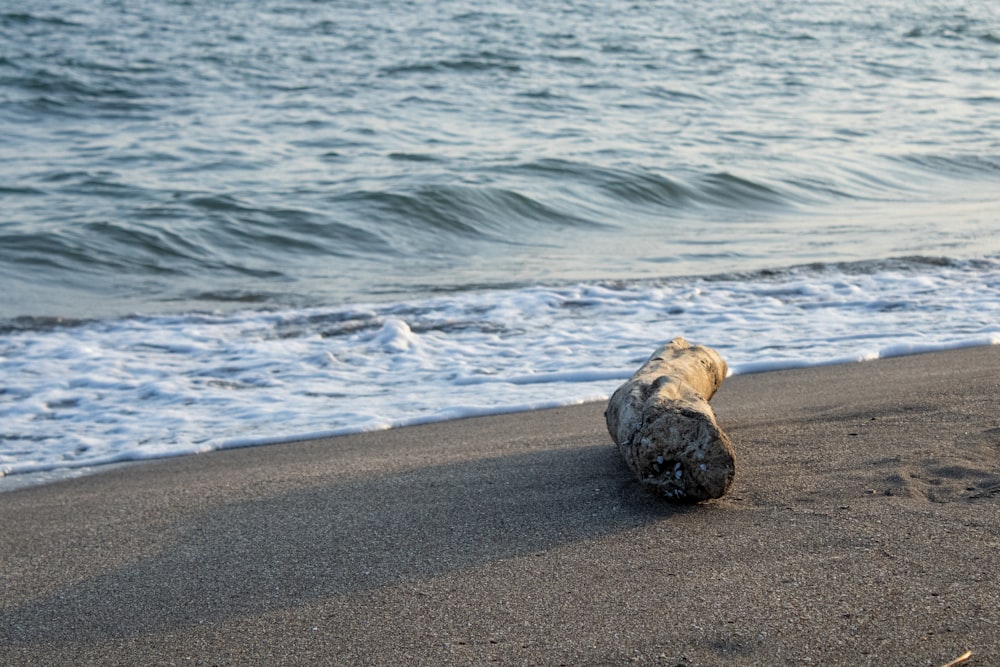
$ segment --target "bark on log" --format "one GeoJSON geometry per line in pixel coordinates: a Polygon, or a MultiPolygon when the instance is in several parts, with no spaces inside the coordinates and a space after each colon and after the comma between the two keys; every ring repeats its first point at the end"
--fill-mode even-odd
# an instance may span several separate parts
{"type": "Polygon", "coordinates": [[[725,495],[735,475],[735,458],[731,443],[719,426],[708,402],[722,383],[728,372],[727,364],[715,350],[702,346],[693,346],[682,338],[676,338],[657,350],[633,376],[612,395],[605,413],[608,429],[629,467],[642,483],[660,495],[679,501],[695,502],[725,495]]]}

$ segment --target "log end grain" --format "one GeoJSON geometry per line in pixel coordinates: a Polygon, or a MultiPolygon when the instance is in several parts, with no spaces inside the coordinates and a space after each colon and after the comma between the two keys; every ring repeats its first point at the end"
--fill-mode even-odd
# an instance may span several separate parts
{"type": "Polygon", "coordinates": [[[718,425],[710,412],[677,405],[663,405],[661,414],[649,421],[628,440],[619,444],[619,448],[628,466],[643,485],[656,494],[675,501],[695,502],[722,497],[732,484],[735,474],[735,458],[731,442],[718,425]]]}

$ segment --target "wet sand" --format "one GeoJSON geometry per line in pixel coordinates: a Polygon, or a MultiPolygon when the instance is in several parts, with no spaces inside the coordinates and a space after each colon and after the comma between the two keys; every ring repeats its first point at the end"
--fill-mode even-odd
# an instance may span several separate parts
{"type": "Polygon", "coordinates": [[[601,404],[455,421],[352,436],[222,452],[151,462],[0,494],[0,665],[476,664],[849,665],[943,665],[971,649],[970,665],[1000,665],[1000,345],[851,364],[738,376],[728,379],[711,403],[739,455],[736,482],[725,498],[693,506],[673,505],[648,495],[632,480],[604,428],[601,404]]]}

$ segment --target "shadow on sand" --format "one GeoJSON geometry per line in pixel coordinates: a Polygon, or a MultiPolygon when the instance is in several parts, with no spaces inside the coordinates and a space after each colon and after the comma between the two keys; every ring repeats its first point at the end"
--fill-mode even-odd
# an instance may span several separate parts
{"type": "Polygon", "coordinates": [[[303,604],[311,600],[425,578],[510,557],[540,552],[557,546],[621,531],[683,512],[712,511],[711,506],[670,505],[645,493],[631,478],[615,448],[602,444],[429,467],[222,506],[183,524],[178,538],[158,554],[84,581],[48,597],[0,613],[0,642],[8,644],[30,643],[54,639],[83,642],[131,637],[303,604]]]}

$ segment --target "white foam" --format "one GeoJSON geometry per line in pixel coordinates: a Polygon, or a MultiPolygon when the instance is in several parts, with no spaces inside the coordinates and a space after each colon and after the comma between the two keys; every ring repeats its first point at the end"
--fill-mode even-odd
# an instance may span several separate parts
{"type": "Polygon", "coordinates": [[[1000,260],[988,259],[940,266],[924,263],[868,271],[804,268],[766,277],[544,287],[458,294],[415,302],[317,310],[121,319],[39,331],[17,331],[0,336],[0,475],[69,469],[434,421],[605,399],[660,343],[680,335],[718,349],[737,373],[862,360],[973,345],[1000,343],[1000,260]]]}

